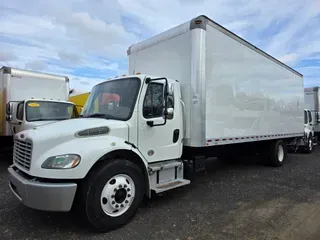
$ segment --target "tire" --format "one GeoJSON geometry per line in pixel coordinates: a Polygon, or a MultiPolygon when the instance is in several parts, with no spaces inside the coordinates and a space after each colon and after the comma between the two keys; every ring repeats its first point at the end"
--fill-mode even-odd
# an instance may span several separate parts
{"type": "Polygon", "coordinates": [[[80,186],[78,197],[79,204],[76,208],[84,218],[85,221],[95,230],[101,232],[106,232],[124,225],[134,216],[142,201],[144,194],[145,185],[143,179],[143,175],[140,169],[130,161],[123,159],[114,160],[103,162],[90,171],[80,186]]]}
{"type": "Polygon", "coordinates": [[[267,160],[270,165],[274,167],[278,167],[282,166],[287,156],[287,147],[285,143],[281,140],[277,140],[270,143],[268,154],[267,152],[267,160]]]}
{"type": "Polygon", "coordinates": [[[312,153],[313,149],[313,139],[311,133],[308,138],[307,144],[306,145],[304,149],[304,152],[308,154],[312,153]]]}

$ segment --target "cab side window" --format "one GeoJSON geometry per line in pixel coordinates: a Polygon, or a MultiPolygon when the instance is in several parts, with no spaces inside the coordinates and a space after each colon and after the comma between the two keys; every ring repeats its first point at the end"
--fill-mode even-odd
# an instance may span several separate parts
{"type": "Polygon", "coordinates": [[[308,122],[308,118],[307,111],[304,111],[304,124],[307,124],[308,122]]]}
{"type": "Polygon", "coordinates": [[[149,83],[147,89],[146,94],[143,105],[143,114],[144,118],[152,118],[163,117],[164,109],[164,84],[158,83],[149,83]]]}
{"type": "Polygon", "coordinates": [[[24,109],[23,110],[24,106],[24,102],[20,102],[22,103],[19,103],[17,107],[17,111],[16,118],[21,121],[23,121],[23,117],[24,109]]]}

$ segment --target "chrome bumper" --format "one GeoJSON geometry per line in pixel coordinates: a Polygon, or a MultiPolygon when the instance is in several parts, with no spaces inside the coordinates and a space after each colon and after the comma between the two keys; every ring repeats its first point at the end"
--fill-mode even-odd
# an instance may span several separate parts
{"type": "Polygon", "coordinates": [[[9,186],[11,190],[18,199],[26,206],[35,209],[47,211],[70,211],[75,195],[77,187],[77,183],[55,183],[39,182],[27,177],[12,165],[8,168],[9,176],[9,186]]]}

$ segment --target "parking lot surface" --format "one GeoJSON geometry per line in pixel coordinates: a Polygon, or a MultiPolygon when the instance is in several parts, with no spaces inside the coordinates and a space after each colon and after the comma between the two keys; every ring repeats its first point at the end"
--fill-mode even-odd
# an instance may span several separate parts
{"type": "Polygon", "coordinates": [[[91,240],[106,239],[124,240],[129,239],[147,240],[157,239],[190,240],[229,239],[279,239],[320,240],[320,147],[318,146],[312,154],[290,154],[283,167],[277,168],[268,167],[261,164],[255,159],[249,159],[240,163],[226,163],[216,160],[208,160],[208,168],[206,173],[200,174],[194,183],[188,186],[168,192],[163,196],[151,200],[145,201],[135,216],[126,226],[108,233],[101,234],[88,231],[74,214],[68,213],[51,213],[38,211],[26,208],[17,200],[8,188],[8,178],[7,169],[9,163],[4,156],[0,156],[0,239],[11,239],[60,239],[87,239],[91,240]]]}

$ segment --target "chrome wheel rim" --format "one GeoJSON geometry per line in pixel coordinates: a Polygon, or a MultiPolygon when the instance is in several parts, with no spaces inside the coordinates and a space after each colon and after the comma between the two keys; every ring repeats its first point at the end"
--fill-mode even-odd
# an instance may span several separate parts
{"type": "Polygon", "coordinates": [[[279,145],[278,148],[278,158],[279,162],[282,162],[284,158],[284,149],[282,145],[279,145]]]}
{"type": "Polygon", "coordinates": [[[110,216],[115,217],[119,216],[125,213],[130,207],[134,199],[135,195],[135,186],[134,182],[131,177],[125,174],[118,174],[113,177],[109,179],[109,180],[104,187],[102,191],[100,199],[101,207],[106,214],[110,216]]]}

